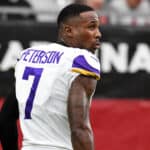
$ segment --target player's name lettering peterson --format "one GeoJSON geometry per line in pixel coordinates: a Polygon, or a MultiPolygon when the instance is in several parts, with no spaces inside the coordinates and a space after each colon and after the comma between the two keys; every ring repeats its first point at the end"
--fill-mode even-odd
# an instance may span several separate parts
{"type": "Polygon", "coordinates": [[[44,52],[46,51],[40,50],[29,49],[27,50],[26,51],[22,53],[21,60],[31,63],[46,64],[46,63],[48,64],[53,63],[58,64],[60,60],[61,56],[65,53],[58,51],[50,51],[44,52]]]}

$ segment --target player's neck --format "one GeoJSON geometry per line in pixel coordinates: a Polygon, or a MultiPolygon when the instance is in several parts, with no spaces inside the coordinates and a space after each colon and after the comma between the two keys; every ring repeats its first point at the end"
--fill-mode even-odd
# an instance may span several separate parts
{"type": "Polygon", "coordinates": [[[62,40],[58,40],[57,43],[58,43],[65,46],[69,47],[69,45],[68,45],[62,40]]]}

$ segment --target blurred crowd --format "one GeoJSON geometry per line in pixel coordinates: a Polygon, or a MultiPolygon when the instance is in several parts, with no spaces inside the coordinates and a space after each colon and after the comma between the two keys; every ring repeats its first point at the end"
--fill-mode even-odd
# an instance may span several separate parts
{"type": "Polygon", "coordinates": [[[7,19],[12,20],[16,20],[20,19],[25,20],[32,20],[42,22],[52,22],[56,21],[56,17],[60,10],[65,6],[71,3],[75,3],[84,4],[88,5],[94,8],[98,12],[100,21],[101,24],[105,25],[109,24],[114,25],[120,25],[145,26],[150,25],[150,0],[0,0],[0,19],[5,20],[7,19]]]}

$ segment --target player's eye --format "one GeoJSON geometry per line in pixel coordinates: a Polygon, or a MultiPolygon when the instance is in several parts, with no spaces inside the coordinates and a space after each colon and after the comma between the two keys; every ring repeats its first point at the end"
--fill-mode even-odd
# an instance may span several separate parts
{"type": "Polygon", "coordinates": [[[92,24],[87,27],[91,30],[94,30],[96,27],[96,25],[94,24],[92,24]]]}

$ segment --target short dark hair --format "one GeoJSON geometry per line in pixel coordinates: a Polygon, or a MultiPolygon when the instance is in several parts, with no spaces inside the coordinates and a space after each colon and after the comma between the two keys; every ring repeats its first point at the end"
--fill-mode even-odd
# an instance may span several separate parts
{"type": "Polygon", "coordinates": [[[58,16],[57,21],[57,25],[59,29],[61,23],[63,23],[68,19],[73,17],[81,15],[80,14],[80,13],[88,11],[94,11],[94,9],[86,5],[81,4],[77,4],[73,3],[74,4],[71,4],[62,9],[58,16]]]}

